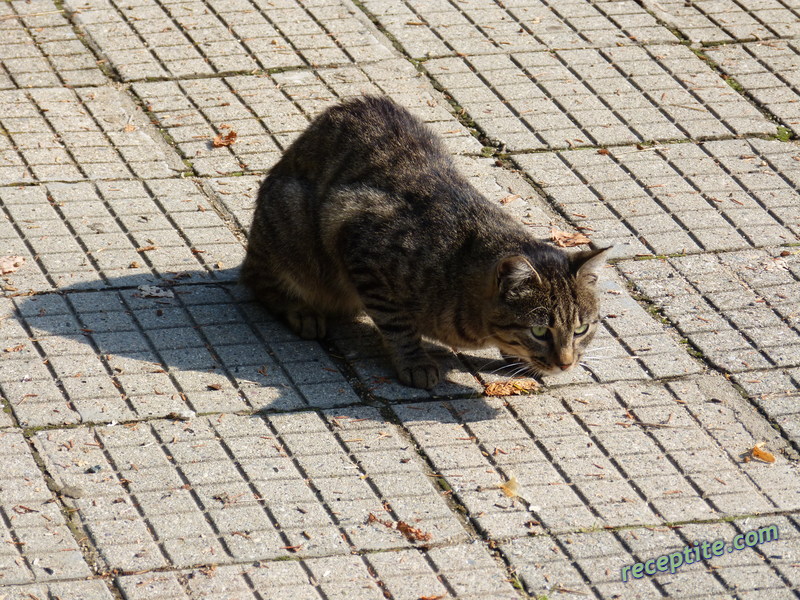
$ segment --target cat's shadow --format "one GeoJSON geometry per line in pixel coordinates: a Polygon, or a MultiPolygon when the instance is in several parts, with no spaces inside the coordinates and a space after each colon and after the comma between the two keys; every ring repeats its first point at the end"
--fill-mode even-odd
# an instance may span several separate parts
{"type": "MultiPolygon", "coordinates": [[[[324,409],[357,406],[370,399],[401,403],[472,397],[483,408],[474,412],[476,420],[490,419],[495,410],[479,397],[483,388],[453,353],[438,349],[445,380],[430,392],[399,385],[373,326],[363,320],[334,325],[330,336],[320,342],[300,339],[254,300],[238,282],[238,268],[211,272],[187,272],[163,280],[151,274],[135,274],[75,284],[57,291],[17,298],[16,317],[33,341],[24,348],[32,356],[44,355],[47,365],[31,377],[44,379],[55,376],[69,404],[82,421],[101,422],[222,412],[271,412],[313,408],[324,409]]],[[[490,371],[502,365],[491,358],[482,361],[490,371]]]]}

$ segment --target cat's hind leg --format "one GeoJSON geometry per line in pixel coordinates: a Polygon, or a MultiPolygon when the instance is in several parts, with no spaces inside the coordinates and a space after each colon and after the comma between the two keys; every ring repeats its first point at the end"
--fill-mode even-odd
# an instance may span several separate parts
{"type": "Polygon", "coordinates": [[[285,320],[289,327],[299,336],[304,339],[320,339],[326,336],[327,330],[327,321],[325,317],[314,310],[301,299],[289,291],[272,271],[269,266],[269,259],[265,256],[260,256],[259,251],[248,248],[248,252],[241,270],[240,281],[252,291],[256,299],[268,309],[274,315],[285,320]]]}

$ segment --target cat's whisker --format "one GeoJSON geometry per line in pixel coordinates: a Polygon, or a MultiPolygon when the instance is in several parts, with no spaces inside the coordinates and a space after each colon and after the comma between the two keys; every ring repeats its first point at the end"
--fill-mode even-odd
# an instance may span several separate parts
{"type": "Polygon", "coordinates": [[[527,371],[531,371],[531,365],[521,361],[516,361],[516,362],[505,364],[489,372],[488,375],[500,375],[500,372],[507,369],[515,369],[509,374],[502,374],[511,379],[527,371]]]}
{"type": "Polygon", "coordinates": [[[519,375],[526,372],[530,372],[531,368],[530,365],[523,365],[517,370],[512,373],[510,377],[511,378],[517,377],[519,375]]]}
{"type": "Polygon", "coordinates": [[[586,352],[594,352],[607,349],[614,348],[614,346],[607,346],[603,347],[591,347],[586,350],[586,352]]]}
{"type": "Polygon", "coordinates": [[[528,366],[523,363],[520,362],[516,363],[512,363],[504,365],[493,370],[488,373],[491,374],[499,374],[501,370],[508,369],[512,369],[520,367],[524,368],[528,366]]]}

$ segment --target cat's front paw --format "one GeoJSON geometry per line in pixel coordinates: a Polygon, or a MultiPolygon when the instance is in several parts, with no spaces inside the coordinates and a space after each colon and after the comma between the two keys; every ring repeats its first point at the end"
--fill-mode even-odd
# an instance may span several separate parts
{"type": "Polygon", "coordinates": [[[327,330],[327,325],[325,317],[315,314],[305,313],[294,311],[290,311],[286,316],[288,322],[293,331],[303,339],[320,339],[325,337],[327,330]]]}
{"type": "Polygon", "coordinates": [[[440,380],[440,375],[438,367],[434,362],[430,361],[415,363],[407,365],[398,365],[398,375],[401,382],[405,385],[417,388],[430,389],[434,387],[440,380]]]}

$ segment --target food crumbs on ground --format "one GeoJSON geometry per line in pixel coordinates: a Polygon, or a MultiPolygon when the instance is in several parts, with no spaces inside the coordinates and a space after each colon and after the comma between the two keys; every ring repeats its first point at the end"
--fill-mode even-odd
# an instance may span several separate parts
{"type": "Polygon", "coordinates": [[[527,394],[539,388],[540,384],[534,380],[530,379],[524,380],[514,380],[499,382],[492,382],[485,385],[484,391],[484,395],[494,397],[501,396],[522,395],[527,394]]]}

